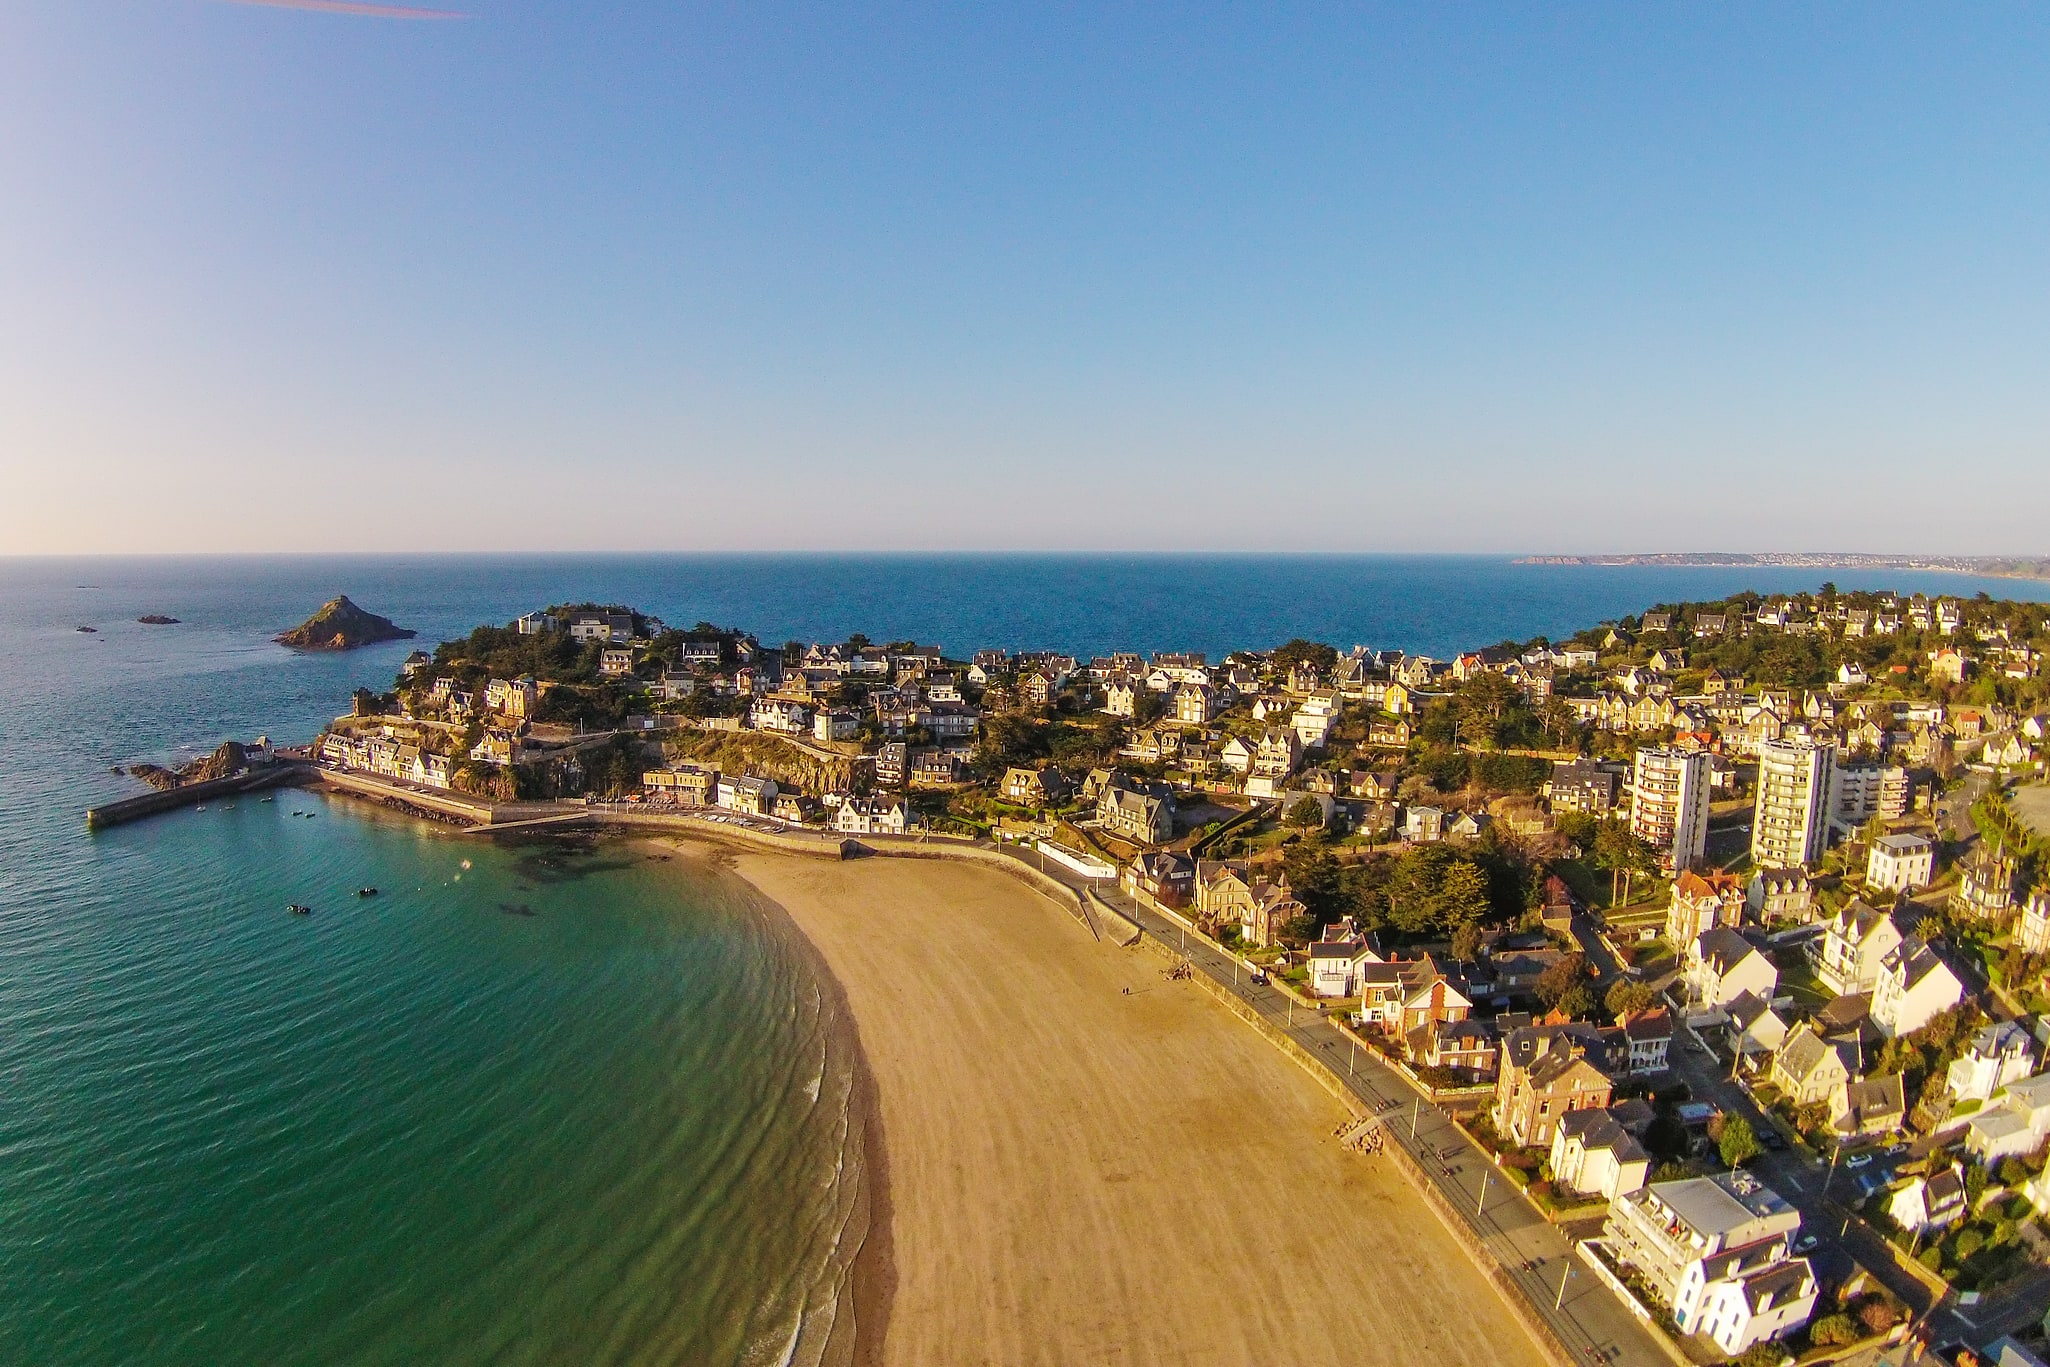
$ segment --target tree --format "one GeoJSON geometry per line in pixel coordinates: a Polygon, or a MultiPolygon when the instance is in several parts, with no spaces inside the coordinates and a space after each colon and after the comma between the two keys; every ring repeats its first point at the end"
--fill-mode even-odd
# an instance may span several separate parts
{"type": "Polygon", "coordinates": [[[1274,667],[1284,671],[1299,663],[1309,663],[1322,674],[1329,674],[1336,664],[1339,652],[1332,646],[1296,637],[1276,648],[1271,657],[1274,667]]]}
{"type": "Polygon", "coordinates": [[[1584,1020],[1595,1014],[1597,1003],[1596,993],[1591,983],[1584,979],[1571,985],[1560,997],[1554,1005],[1554,1009],[1574,1020],[1584,1020]]]}
{"type": "Polygon", "coordinates": [[[1455,929],[1451,939],[1451,951],[1455,960],[1461,963],[1473,963],[1478,957],[1483,939],[1482,932],[1477,924],[1469,922],[1460,925],[1455,929]]]}
{"type": "Polygon", "coordinates": [[[1470,860],[1459,859],[1445,868],[1438,892],[1438,917],[1441,925],[1457,929],[1485,918],[1491,908],[1488,893],[1488,880],[1481,868],[1470,860]]]}
{"type": "Polygon", "coordinates": [[[1288,809],[1285,819],[1289,825],[1305,829],[1321,828],[1324,824],[1324,812],[1322,806],[1313,795],[1305,795],[1288,809]]]}
{"type": "Polygon", "coordinates": [[[1541,973],[1535,985],[1536,996],[1548,1007],[1557,1006],[1570,990],[1586,978],[1585,956],[1576,952],[1564,956],[1541,973]]]}
{"type": "Polygon", "coordinates": [[[1724,1119],[1718,1143],[1719,1154],[1725,1163],[1734,1170],[1764,1152],[1749,1121],[1741,1115],[1731,1114],[1724,1119]]]}
{"type": "Polygon", "coordinates": [[[1604,1005],[1613,1018],[1619,1018],[1625,1014],[1648,1010],[1659,1001],[1658,992],[1642,980],[1620,979],[1610,987],[1604,999],[1604,1005]]]}
{"type": "Polygon", "coordinates": [[[1591,854],[1597,866],[1620,872],[1648,872],[1656,866],[1656,855],[1648,843],[1638,836],[1620,819],[1611,818],[1600,823],[1596,830],[1591,854]]]}

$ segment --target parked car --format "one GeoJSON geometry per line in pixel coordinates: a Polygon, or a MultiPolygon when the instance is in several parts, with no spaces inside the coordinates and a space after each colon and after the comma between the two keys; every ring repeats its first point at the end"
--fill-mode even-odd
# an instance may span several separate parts
{"type": "Polygon", "coordinates": [[[1804,1255],[1814,1250],[1819,1245],[1819,1239],[1817,1235],[1810,1233],[1801,1236],[1796,1242],[1793,1247],[1796,1254],[1804,1255]]]}
{"type": "Polygon", "coordinates": [[[1868,1151],[1854,1154],[1844,1160],[1844,1166],[1848,1169],[1856,1170],[1867,1166],[1874,1161],[1874,1155],[1868,1151]]]}

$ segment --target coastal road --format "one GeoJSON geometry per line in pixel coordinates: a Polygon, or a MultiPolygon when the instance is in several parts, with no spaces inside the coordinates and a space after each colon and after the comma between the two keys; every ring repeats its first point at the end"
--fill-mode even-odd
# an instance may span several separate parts
{"type": "MultiPolygon", "coordinates": [[[[1498,1172],[1486,1153],[1402,1076],[1337,1032],[1335,1019],[1301,1006],[1275,987],[1256,985],[1238,962],[1164,917],[1131,901],[1113,886],[1096,884],[1096,892],[1157,941],[1175,951],[1312,1054],[1326,1059],[1337,1077],[1382,1121],[1385,1134],[1409,1153],[1476,1240],[1496,1259],[1510,1282],[1578,1362],[1650,1365],[1671,1360],[1664,1342],[1597,1281],[1560,1230],[1550,1224],[1498,1172]]],[[[1061,879],[1079,891],[1090,884],[1079,877],[1061,879]]]]}

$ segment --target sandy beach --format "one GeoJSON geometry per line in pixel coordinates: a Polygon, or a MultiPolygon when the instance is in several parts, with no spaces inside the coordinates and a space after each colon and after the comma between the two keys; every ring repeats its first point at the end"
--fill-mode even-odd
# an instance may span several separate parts
{"type": "Polygon", "coordinates": [[[858,1360],[884,1364],[1220,1363],[1533,1364],[1540,1356],[1495,1291],[1386,1161],[1343,1152],[1330,1135],[1345,1111],[1297,1067],[1188,983],[1166,982],[1158,959],[1098,942],[1045,898],[996,872],[956,863],[878,859],[846,864],[742,852],[721,859],[784,908],[817,948],[844,991],[872,1074],[888,1176],[859,1285],[858,1360]]]}

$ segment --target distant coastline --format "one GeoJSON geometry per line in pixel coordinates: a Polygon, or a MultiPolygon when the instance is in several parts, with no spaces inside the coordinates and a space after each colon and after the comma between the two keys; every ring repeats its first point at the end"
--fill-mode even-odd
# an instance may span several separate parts
{"type": "Polygon", "coordinates": [[[2050,558],[1882,555],[1855,553],[1797,552],[1771,553],[1664,552],[1660,553],[1586,555],[1534,555],[1515,558],[1512,563],[1520,565],[1703,568],[1733,568],[1756,567],[1824,569],[1901,570],[1977,574],[1985,577],[2050,580],[2050,558]]]}

